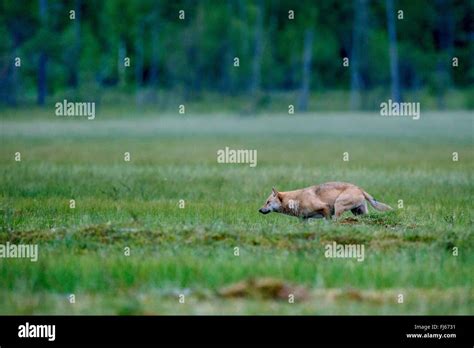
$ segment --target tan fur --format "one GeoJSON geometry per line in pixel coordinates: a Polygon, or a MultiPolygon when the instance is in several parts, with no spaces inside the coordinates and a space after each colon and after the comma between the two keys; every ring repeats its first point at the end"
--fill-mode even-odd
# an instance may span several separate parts
{"type": "Polygon", "coordinates": [[[328,219],[332,216],[336,219],[346,211],[352,211],[354,215],[366,214],[368,211],[366,202],[368,201],[372,207],[380,211],[391,210],[392,208],[385,204],[377,201],[369,194],[362,189],[350,183],[338,182],[330,182],[298,190],[283,192],[278,192],[275,188],[264,205],[259,211],[266,214],[272,211],[303,218],[319,218],[323,217],[328,219]]]}

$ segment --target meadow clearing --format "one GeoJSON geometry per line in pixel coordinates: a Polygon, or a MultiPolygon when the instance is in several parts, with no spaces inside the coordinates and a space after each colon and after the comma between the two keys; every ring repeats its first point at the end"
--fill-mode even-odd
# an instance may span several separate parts
{"type": "Polygon", "coordinates": [[[134,113],[116,116],[114,111],[99,110],[95,121],[77,117],[59,118],[50,111],[2,110],[0,134],[0,243],[39,244],[38,262],[22,259],[0,259],[0,314],[474,314],[474,244],[472,211],[474,192],[473,114],[466,112],[422,112],[420,119],[382,117],[375,113],[336,113],[245,117],[233,115],[134,113]],[[338,222],[320,220],[304,223],[295,218],[276,214],[262,215],[257,212],[275,185],[281,192],[333,180],[352,182],[396,209],[385,214],[371,209],[368,216],[356,217],[347,212],[338,222]],[[215,152],[226,147],[237,149],[256,149],[258,164],[253,168],[246,164],[218,164],[215,152]],[[325,258],[324,245],[334,242],[365,245],[365,260],[325,258]],[[130,152],[130,162],[124,161],[124,152],[130,152]],[[15,152],[21,152],[21,161],[15,161],[15,152]],[[288,300],[288,294],[295,294],[294,304],[288,300]],[[70,208],[70,199],[75,199],[75,208],[70,208]],[[75,303],[70,303],[70,294],[75,294],[75,303]],[[453,152],[457,152],[458,160],[453,162],[453,152]],[[346,151],[350,160],[342,160],[346,151]]]}

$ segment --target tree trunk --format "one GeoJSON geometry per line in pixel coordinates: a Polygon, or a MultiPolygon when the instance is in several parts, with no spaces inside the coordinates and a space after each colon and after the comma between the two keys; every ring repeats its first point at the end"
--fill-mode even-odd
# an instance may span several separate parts
{"type": "Polygon", "coordinates": [[[350,63],[351,71],[351,84],[350,105],[351,109],[361,109],[361,93],[364,88],[364,85],[362,77],[362,64],[363,48],[364,42],[366,39],[365,34],[367,27],[367,0],[354,0],[355,13],[353,25],[353,33],[351,53],[350,63]]]}
{"type": "Polygon", "coordinates": [[[437,105],[438,109],[442,110],[446,108],[445,97],[446,91],[450,88],[452,81],[451,70],[451,63],[453,55],[454,35],[454,23],[451,5],[450,1],[444,0],[437,0],[436,3],[437,10],[439,13],[437,22],[438,40],[438,48],[440,52],[436,66],[436,77],[437,105]]]}
{"type": "Polygon", "coordinates": [[[260,90],[261,86],[261,66],[263,46],[263,2],[260,0],[258,4],[256,18],[255,32],[254,43],[254,47],[252,67],[252,74],[250,88],[250,92],[253,94],[260,90]]]}
{"type": "Polygon", "coordinates": [[[9,52],[2,57],[0,57],[0,103],[3,103],[7,105],[14,106],[17,104],[17,99],[19,88],[19,70],[20,68],[15,65],[15,60],[18,55],[19,48],[21,43],[20,36],[17,26],[11,25],[7,28],[10,35],[12,44],[11,48],[11,52],[9,52]]]}
{"type": "Polygon", "coordinates": [[[199,1],[196,10],[196,16],[193,25],[190,29],[192,30],[191,36],[191,40],[187,43],[188,47],[188,61],[190,65],[191,81],[191,89],[186,92],[188,98],[197,98],[201,94],[203,86],[202,73],[203,68],[201,47],[203,38],[204,24],[205,19],[204,8],[199,1]]]}
{"type": "MultiPolygon", "coordinates": [[[[16,106],[17,104],[17,98],[19,87],[19,68],[10,62],[9,70],[11,73],[11,87],[9,92],[8,101],[10,105],[16,106]]],[[[19,43],[18,41],[14,43],[15,46],[13,51],[14,55],[14,58],[18,56],[18,51],[19,43]]]]}
{"type": "Polygon", "coordinates": [[[390,69],[391,83],[391,99],[395,102],[401,102],[401,93],[399,75],[399,69],[398,56],[397,43],[396,30],[395,15],[393,3],[393,0],[386,0],[386,4],[387,24],[388,28],[389,48],[390,69]]]}
{"type": "MultiPolygon", "coordinates": [[[[224,56],[223,63],[221,63],[221,76],[220,87],[221,91],[227,93],[232,90],[232,73],[234,68],[233,63],[233,57],[232,34],[231,26],[227,26],[226,37],[222,46],[222,51],[224,56]]],[[[233,15],[232,2],[233,1],[229,0],[227,2],[227,12],[226,14],[228,19],[232,18],[233,15]]]]}
{"type": "MultiPolygon", "coordinates": [[[[119,42],[118,53],[118,83],[121,88],[125,85],[125,68],[124,61],[126,57],[126,50],[125,45],[122,39],[121,38],[119,42]]],[[[131,61],[130,64],[132,64],[131,61]]]]}
{"type": "MultiPolygon", "coordinates": [[[[46,53],[42,51],[39,54],[38,68],[37,91],[37,103],[44,106],[47,93],[47,65],[48,57],[46,53]]],[[[47,0],[39,0],[39,15],[42,26],[47,26],[47,0]]]]}
{"type": "Polygon", "coordinates": [[[81,0],[75,0],[75,7],[74,5],[75,17],[74,24],[75,34],[73,52],[73,61],[69,63],[69,86],[74,87],[72,88],[77,88],[79,84],[79,72],[80,68],[79,64],[80,62],[81,40],[81,0]]]}
{"type": "Polygon", "coordinates": [[[135,56],[135,74],[136,86],[138,90],[143,84],[143,77],[144,55],[144,44],[143,40],[144,30],[144,25],[141,21],[138,25],[137,37],[135,41],[135,46],[136,44],[135,51],[136,49],[135,56]]]}
{"type": "Polygon", "coordinates": [[[151,86],[156,87],[158,82],[158,72],[159,38],[159,9],[156,7],[159,5],[155,5],[154,14],[153,12],[151,27],[151,54],[150,71],[149,82],[151,86]]]}
{"type": "Polygon", "coordinates": [[[312,54],[313,36],[314,36],[313,29],[310,28],[305,31],[303,55],[302,63],[303,61],[302,81],[300,94],[298,106],[300,111],[306,111],[308,107],[309,93],[310,82],[311,70],[312,54]]]}

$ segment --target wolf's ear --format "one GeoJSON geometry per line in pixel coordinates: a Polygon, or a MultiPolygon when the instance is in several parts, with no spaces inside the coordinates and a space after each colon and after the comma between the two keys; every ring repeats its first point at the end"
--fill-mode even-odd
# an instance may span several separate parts
{"type": "Polygon", "coordinates": [[[275,197],[278,196],[279,192],[274,188],[276,187],[272,187],[272,190],[273,194],[275,197]]]}

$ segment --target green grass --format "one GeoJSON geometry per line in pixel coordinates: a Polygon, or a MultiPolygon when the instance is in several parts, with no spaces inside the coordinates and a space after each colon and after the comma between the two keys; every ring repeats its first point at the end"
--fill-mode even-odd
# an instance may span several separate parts
{"type": "Polygon", "coordinates": [[[242,117],[227,115],[160,115],[156,113],[115,118],[113,112],[103,109],[92,122],[82,119],[60,119],[44,111],[39,113],[23,109],[1,119],[0,180],[0,243],[39,243],[39,260],[35,264],[25,259],[0,259],[0,314],[183,314],[187,313],[296,314],[474,314],[473,276],[474,252],[472,205],[474,193],[473,169],[472,115],[467,113],[423,113],[420,120],[384,118],[374,114],[348,114],[344,113],[242,117]],[[283,191],[335,180],[347,181],[359,185],[379,200],[397,208],[389,213],[373,212],[352,222],[346,214],[340,222],[318,221],[304,224],[295,218],[274,214],[263,216],[257,211],[274,186],[283,191]],[[275,278],[289,285],[304,287],[310,296],[291,304],[284,299],[255,297],[227,298],[218,295],[220,288],[246,279],[275,278]],[[258,165],[254,169],[244,164],[217,164],[216,150],[226,147],[258,150],[258,165]],[[324,256],[324,246],[332,241],[365,245],[364,262],[348,259],[329,259],[324,256]],[[70,304],[66,296],[75,293],[76,303],[70,304]],[[131,152],[131,162],[123,161],[124,152],[131,152]],[[180,304],[177,297],[186,293],[186,304],[180,304]],[[76,209],[69,209],[69,199],[76,199],[76,209]],[[14,153],[21,152],[21,162],[14,162],[14,153]],[[452,161],[452,152],[459,152],[459,162],[452,161]],[[397,303],[397,294],[404,294],[404,304],[397,303]],[[350,160],[343,162],[343,152],[349,152],[350,160]],[[131,249],[130,257],[123,254],[125,246],[131,249]],[[234,256],[234,247],[239,247],[240,256],[234,256]],[[458,247],[459,256],[453,256],[453,247],[458,247]],[[178,207],[181,199],[185,200],[185,209],[178,207]],[[403,208],[398,209],[399,200],[403,200],[403,208]]]}

